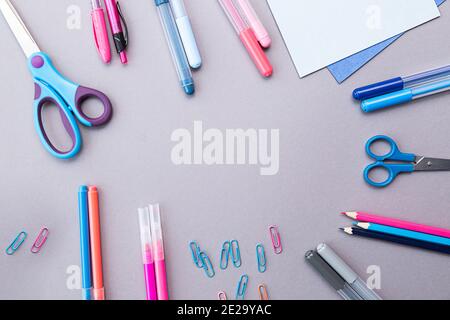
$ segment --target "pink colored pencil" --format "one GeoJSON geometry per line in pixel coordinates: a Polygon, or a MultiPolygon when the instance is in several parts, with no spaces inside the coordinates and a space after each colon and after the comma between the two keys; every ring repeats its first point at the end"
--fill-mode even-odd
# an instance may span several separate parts
{"type": "Polygon", "coordinates": [[[450,238],[450,230],[410,222],[397,219],[388,218],[362,212],[343,212],[343,214],[352,219],[357,220],[363,222],[367,222],[379,224],[418,232],[449,238],[450,238]]]}

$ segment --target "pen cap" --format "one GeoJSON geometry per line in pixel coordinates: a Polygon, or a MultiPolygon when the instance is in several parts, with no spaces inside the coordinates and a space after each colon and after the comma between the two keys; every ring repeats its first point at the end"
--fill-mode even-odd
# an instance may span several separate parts
{"type": "Polygon", "coordinates": [[[322,243],[317,246],[317,251],[322,258],[341,276],[344,280],[350,284],[354,283],[357,280],[358,276],[335,252],[334,250],[330,248],[326,243],[322,243]]]}
{"type": "Polygon", "coordinates": [[[268,33],[251,4],[248,0],[235,0],[235,5],[248,25],[252,28],[254,32],[256,37],[263,48],[268,48],[271,44],[271,39],[268,33]]]}
{"type": "Polygon", "coordinates": [[[397,91],[404,89],[404,83],[401,77],[395,78],[373,84],[355,89],[353,92],[354,99],[359,100],[364,100],[378,96],[397,91]]]}
{"type": "Polygon", "coordinates": [[[97,9],[101,8],[101,1],[99,0],[91,0],[91,5],[93,9],[97,9]]]}
{"type": "Polygon", "coordinates": [[[237,34],[239,34],[246,29],[250,28],[249,27],[239,12],[239,11],[232,0],[219,0],[219,2],[227,15],[228,18],[232,24],[237,34]]]}
{"type": "Polygon", "coordinates": [[[153,205],[149,205],[150,212],[150,216],[151,236],[152,236],[154,260],[164,260],[164,249],[162,231],[160,216],[160,208],[158,203],[153,205]]]}
{"type": "Polygon", "coordinates": [[[152,240],[150,222],[150,216],[149,207],[139,208],[138,212],[140,231],[141,245],[143,261],[144,264],[149,264],[153,263],[152,246],[152,240]]]}
{"type": "Polygon", "coordinates": [[[186,15],[186,11],[185,7],[184,2],[183,0],[170,0],[170,4],[175,18],[179,18],[184,16],[186,15]]]}
{"type": "Polygon", "coordinates": [[[345,281],[317,254],[317,252],[310,250],[305,255],[306,261],[310,263],[323,278],[336,290],[340,290],[344,289],[345,285],[345,281]]]}
{"type": "Polygon", "coordinates": [[[413,95],[411,89],[406,89],[394,92],[368,99],[361,102],[361,107],[362,111],[367,113],[375,111],[397,105],[405,103],[410,101],[413,99],[413,95]]]}

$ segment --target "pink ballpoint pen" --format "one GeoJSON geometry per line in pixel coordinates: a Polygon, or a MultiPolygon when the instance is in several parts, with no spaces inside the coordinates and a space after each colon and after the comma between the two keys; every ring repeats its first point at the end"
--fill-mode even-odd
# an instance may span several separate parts
{"type": "Polygon", "coordinates": [[[165,261],[164,249],[162,231],[160,216],[160,211],[159,204],[149,205],[150,213],[150,221],[152,238],[153,246],[153,250],[155,266],[155,273],[157,288],[157,292],[158,300],[168,300],[168,296],[167,279],[165,261]]]}
{"type": "Polygon", "coordinates": [[[150,222],[150,218],[149,207],[139,208],[138,211],[140,230],[141,244],[143,261],[144,269],[144,273],[146,289],[146,300],[157,300],[157,289],[155,275],[155,267],[154,262],[152,242],[150,222]]]}
{"type": "MultiPolygon", "coordinates": [[[[120,57],[122,63],[125,64],[128,62],[126,50],[128,43],[128,36],[126,31],[124,35],[121,20],[121,14],[119,11],[120,6],[116,0],[105,0],[105,4],[111,28],[116,49],[120,57]]],[[[126,30],[126,24],[125,27],[126,30]]]]}
{"type": "Polygon", "coordinates": [[[104,12],[103,8],[101,6],[101,0],[91,0],[92,8],[92,12],[91,12],[93,27],[95,42],[98,52],[102,59],[106,63],[111,63],[111,51],[106,24],[104,12]]]}

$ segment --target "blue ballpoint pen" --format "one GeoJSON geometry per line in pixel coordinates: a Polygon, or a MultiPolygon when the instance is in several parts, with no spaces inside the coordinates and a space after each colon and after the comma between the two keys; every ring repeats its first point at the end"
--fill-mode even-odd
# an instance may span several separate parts
{"type": "Polygon", "coordinates": [[[361,109],[365,112],[372,112],[381,109],[401,104],[442,92],[450,90],[450,76],[449,76],[439,81],[431,82],[427,83],[423,85],[401,90],[365,100],[361,104],[361,109]]]}
{"type": "Polygon", "coordinates": [[[166,38],[178,75],[182,86],[186,94],[191,95],[195,93],[195,88],[190,68],[183,45],[170,5],[169,0],[154,0],[159,14],[166,38]]]}
{"type": "Polygon", "coordinates": [[[443,80],[450,75],[450,65],[408,76],[394,78],[358,88],[353,91],[353,97],[357,100],[364,100],[409,88],[423,85],[427,83],[443,80]]]}
{"type": "Polygon", "coordinates": [[[82,300],[91,300],[91,289],[92,285],[91,276],[90,253],[89,229],[88,206],[88,190],[87,186],[80,186],[78,194],[79,217],[80,237],[81,268],[82,284],[82,300]]]}

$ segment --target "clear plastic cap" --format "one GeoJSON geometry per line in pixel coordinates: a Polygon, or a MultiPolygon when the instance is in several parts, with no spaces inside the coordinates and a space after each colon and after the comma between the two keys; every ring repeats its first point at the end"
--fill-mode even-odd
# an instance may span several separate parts
{"type": "Polygon", "coordinates": [[[220,3],[223,9],[226,13],[229,19],[238,35],[243,31],[247,29],[248,28],[248,24],[246,22],[243,18],[238,8],[235,4],[233,0],[219,0],[220,3]]]}
{"type": "Polygon", "coordinates": [[[148,264],[153,263],[152,246],[152,239],[150,223],[150,213],[148,207],[138,208],[139,223],[140,229],[141,245],[143,261],[144,264],[148,264]]]}
{"type": "Polygon", "coordinates": [[[159,204],[149,205],[150,213],[150,221],[152,240],[153,240],[154,256],[155,260],[164,260],[164,247],[163,242],[162,229],[160,215],[160,209],[159,204]]]}

